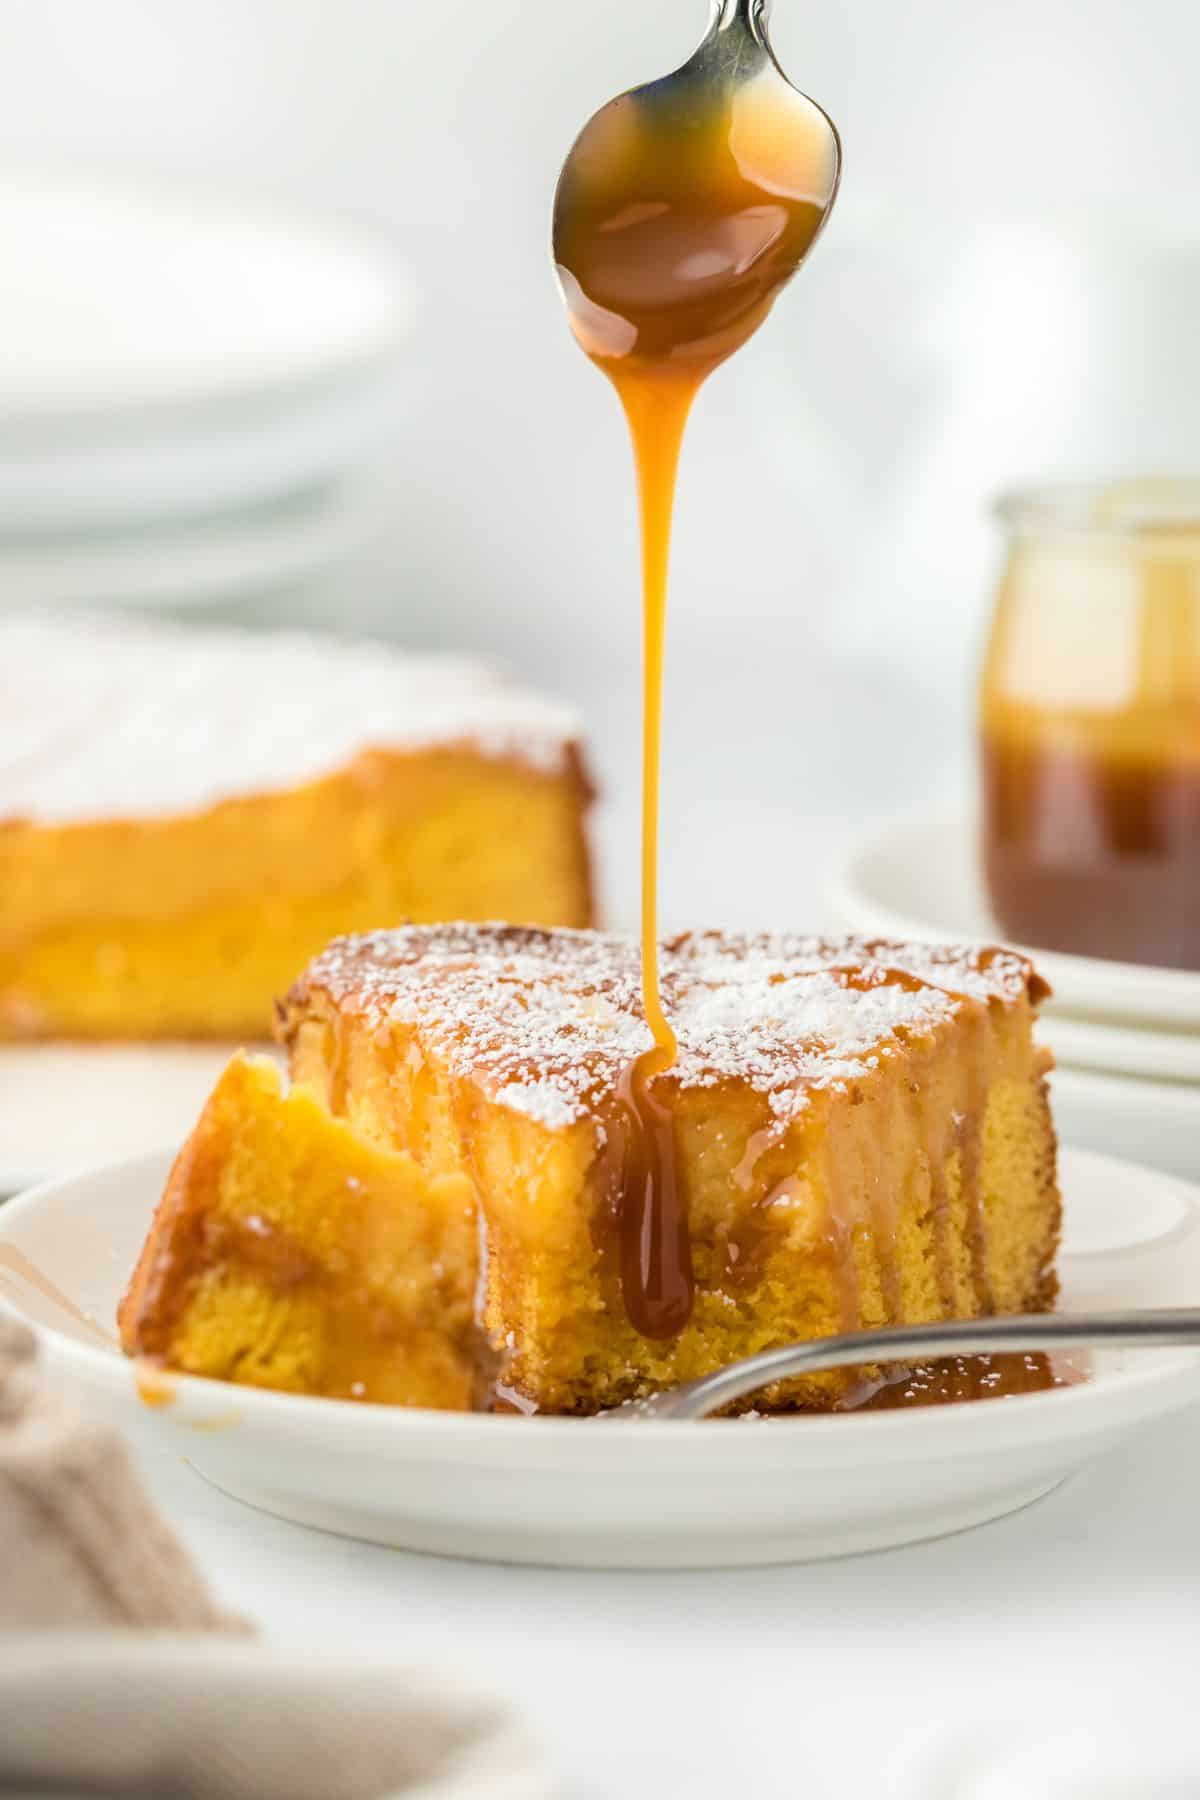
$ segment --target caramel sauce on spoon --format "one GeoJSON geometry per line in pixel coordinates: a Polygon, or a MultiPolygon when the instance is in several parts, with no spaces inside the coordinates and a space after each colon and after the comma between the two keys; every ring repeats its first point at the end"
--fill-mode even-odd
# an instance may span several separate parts
{"type": "Polygon", "coordinates": [[[615,385],[631,431],[640,503],[644,607],[643,784],[641,936],[643,1005],[654,1043],[628,1067],[619,1083],[614,1127],[621,1142],[620,1262],[624,1303],[632,1325],[647,1338],[671,1338],[687,1323],[695,1296],[686,1212],[677,1171],[671,1105],[659,1082],[676,1060],[678,1046],[660,992],[657,949],[659,785],[664,650],[670,540],[679,455],[691,407],[704,380],[755,333],[814,243],[834,201],[840,172],[840,145],[828,117],[783,78],[765,36],[763,0],[721,0],[712,29],[692,60],[673,75],[620,96],[595,115],[577,140],[560,178],[554,209],[554,255],[573,333],[584,351],[615,385]]]}

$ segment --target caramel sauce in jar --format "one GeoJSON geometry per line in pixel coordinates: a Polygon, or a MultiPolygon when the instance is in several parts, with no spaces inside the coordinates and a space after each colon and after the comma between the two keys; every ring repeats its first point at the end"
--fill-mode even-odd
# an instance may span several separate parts
{"type": "Polygon", "coordinates": [[[687,1323],[695,1296],[686,1211],[678,1176],[669,1103],[654,1087],[675,1061],[678,1047],[659,990],[657,935],[659,776],[668,566],[676,478],[684,431],[697,392],[707,377],[753,335],[810,249],[831,207],[840,174],[838,143],[823,115],[788,88],[763,41],[752,43],[750,67],[724,69],[719,33],[747,10],[742,0],[723,0],[714,29],[696,57],[674,76],[618,97],[586,125],[564,169],[554,204],[554,254],[572,331],[587,355],[613,382],[630,426],[640,502],[644,622],[642,906],[641,910],[643,1000],[654,1044],[625,1071],[610,1126],[622,1138],[621,1261],[623,1299],[632,1325],[649,1338],[671,1338],[687,1323]]]}
{"type": "Polygon", "coordinates": [[[1158,482],[1034,495],[1001,505],[1012,536],[984,669],[981,711],[984,870],[992,908],[1003,931],[1016,941],[1073,954],[1200,970],[1200,483],[1158,482]]]}

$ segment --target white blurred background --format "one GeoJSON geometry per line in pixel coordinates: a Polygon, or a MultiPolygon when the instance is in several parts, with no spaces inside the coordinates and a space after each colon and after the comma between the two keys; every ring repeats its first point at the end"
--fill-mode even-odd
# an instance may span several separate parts
{"type": "MultiPolygon", "coordinates": [[[[817,916],[823,869],[842,844],[881,814],[927,809],[969,781],[972,672],[997,552],[985,506],[998,486],[1051,476],[1198,469],[1200,262],[1200,9],[1193,0],[775,0],[774,35],[783,66],[837,118],[847,147],[844,194],[824,242],[757,342],[712,381],[695,418],[681,486],[668,687],[664,908],[666,922],[803,923],[817,916]]],[[[223,598],[217,612],[383,632],[418,645],[474,646],[567,693],[585,710],[608,803],[603,822],[611,912],[630,917],[636,884],[638,600],[631,465],[614,397],[569,341],[548,262],[548,214],[557,169],[577,127],[611,93],[682,61],[704,28],[704,0],[0,0],[0,158],[171,176],[356,232],[394,258],[416,291],[370,547],[321,584],[223,598]]],[[[0,345],[0,425],[4,375],[22,362],[12,338],[0,345]]]]}

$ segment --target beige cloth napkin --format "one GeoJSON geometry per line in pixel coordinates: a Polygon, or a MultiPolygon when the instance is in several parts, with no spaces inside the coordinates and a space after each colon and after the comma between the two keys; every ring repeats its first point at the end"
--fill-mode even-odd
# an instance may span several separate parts
{"type": "Polygon", "coordinates": [[[445,1677],[273,1651],[251,1640],[248,1626],[220,1609],[186,1551],[148,1501],[120,1438],[107,1425],[87,1420],[39,1378],[33,1335],[0,1311],[0,1794],[151,1800],[470,1800],[549,1800],[552,1790],[543,1763],[522,1727],[502,1703],[445,1677]]]}

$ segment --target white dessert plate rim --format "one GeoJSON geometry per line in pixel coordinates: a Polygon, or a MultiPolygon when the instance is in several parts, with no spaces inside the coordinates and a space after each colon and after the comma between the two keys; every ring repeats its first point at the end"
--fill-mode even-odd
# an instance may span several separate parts
{"type": "MultiPolygon", "coordinates": [[[[975,864],[978,824],[970,811],[909,818],[879,826],[852,846],[834,870],[826,886],[826,903],[842,928],[912,940],[1006,941],[998,926],[988,917],[975,864]],[[959,911],[948,916],[943,900],[948,892],[957,898],[959,911]],[[893,892],[898,870],[909,891],[905,899],[893,892]]],[[[1174,1035],[1200,1033],[1200,972],[1090,958],[1024,945],[1015,946],[1033,961],[1054,989],[1051,1011],[1121,1023],[1132,1031],[1148,1025],[1174,1035]]]]}
{"type": "Polygon", "coordinates": [[[0,214],[13,240],[34,245],[19,294],[36,340],[23,362],[8,357],[0,368],[7,442],[53,430],[108,427],[131,419],[150,430],[167,417],[201,416],[215,407],[271,401],[312,384],[343,380],[389,356],[415,316],[414,291],[382,241],[310,219],[281,205],[251,203],[227,185],[8,157],[0,161],[0,214]],[[271,300],[307,275],[304,304],[282,334],[268,323],[278,317],[265,302],[250,316],[237,306],[248,268],[271,300]],[[121,252],[106,259],[100,301],[81,308],[71,288],[81,267],[97,267],[93,244],[102,237],[121,252]],[[137,328],[148,317],[161,319],[149,346],[137,328]],[[134,321],[114,335],[110,319],[134,321]]]}
{"type": "Polygon", "coordinates": [[[1051,1083],[1066,1080],[1077,1090],[1098,1098],[1108,1095],[1141,1109],[1148,1119],[1161,1118],[1174,1122],[1200,1118],[1200,1102],[1195,1083],[1160,1079],[1137,1072],[1100,1069],[1062,1060],[1051,1075],[1051,1083]]]}
{"type": "Polygon", "coordinates": [[[1176,1033],[1077,1016],[1052,1007],[1042,1018],[1041,1034],[1055,1052],[1061,1066],[1068,1066],[1075,1072],[1168,1085],[1187,1095],[1200,1080],[1200,1034],[1176,1033]]]}
{"type": "Polygon", "coordinates": [[[55,538],[5,542],[0,528],[0,579],[13,604],[119,611],[150,605],[170,610],[197,608],[312,581],[362,550],[383,528],[378,497],[362,483],[348,482],[317,489],[299,504],[264,505],[237,516],[185,521],[162,531],[151,521],[141,531],[104,538],[55,538]]]}
{"type": "MultiPolygon", "coordinates": [[[[713,1443],[713,1434],[748,1430],[755,1420],[686,1422],[550,1417],[528,1418],[393,1407],[276,1392],[172,1372],[164,1378],[171,1400],[159,1409],[145,1406],[137,1397],[138,1368],[116,1348],[115,1332],[93,1308],[87,1310],[95,1336],[112,1333],[108,1344],[85,1340],[64,1313],[67,1330],[38,1317],[39,1297],[3,1263],[4,1248],[21,1250],[29,1223],[60,1208],[83,1220],[91,1191],[107,1184],[138,1192],[139,1236],[145,1229],[176,1151],[162,1150],[26,1191],[0,1207],[0,1305],[31,1319],[52,1365],[146,1416],[200,1432],[233,1425],[261,1426],[292,1439],[298,1430],[318,1443],[360,1432],[376,1443],[423,1439],[472,1441],[520,1433],[524,1448],[567,1437],[653,1444],[713,1443]]],[[[1001,1431],[1005,1420],[1020,1440],[1054,1435],[1110,1399],[1162,1388],[1154,1413],[1200,1396],[1200,1350],[1137,1350],[1107,1358],[1086,1381],[1043,1392],[990,1401],[892,1412],[795,1416],[762,1422],[772,1428],[753,1437],[783,1443],[794,1431],[814,1447],[861,1450],[895,1435],[909,1434],[935,1452],[986,1415],[990,1432],[1001,1431]]],[[[1067,1296],[1078,1270],[1100,1258],[1145,1258],[1183,1235],[1196,1238],[1196,1291],[1200,1292],[1200,1189],[1173,1176],[1089,1151],[1066,1149],[1061,1152],[1067,1198],[1113,1178],[1148,1187],[1176,1204],[1166,1226],[1150,1239],[1134,1237],[1125,1244],[1066,1253],[1063,1259],[1067,1296]]],[[[82,1307],[82,1297],[70,1294],[70,1274],[41,1256],[37,1273],[82,1307]]],[[[112,1312],[133,1263],[128,1250],[110,1274],[112,1312]]],[[[1186,1299],[1170,1296],[1143,1304],[1186,1304],[1186,1299]]]]}

